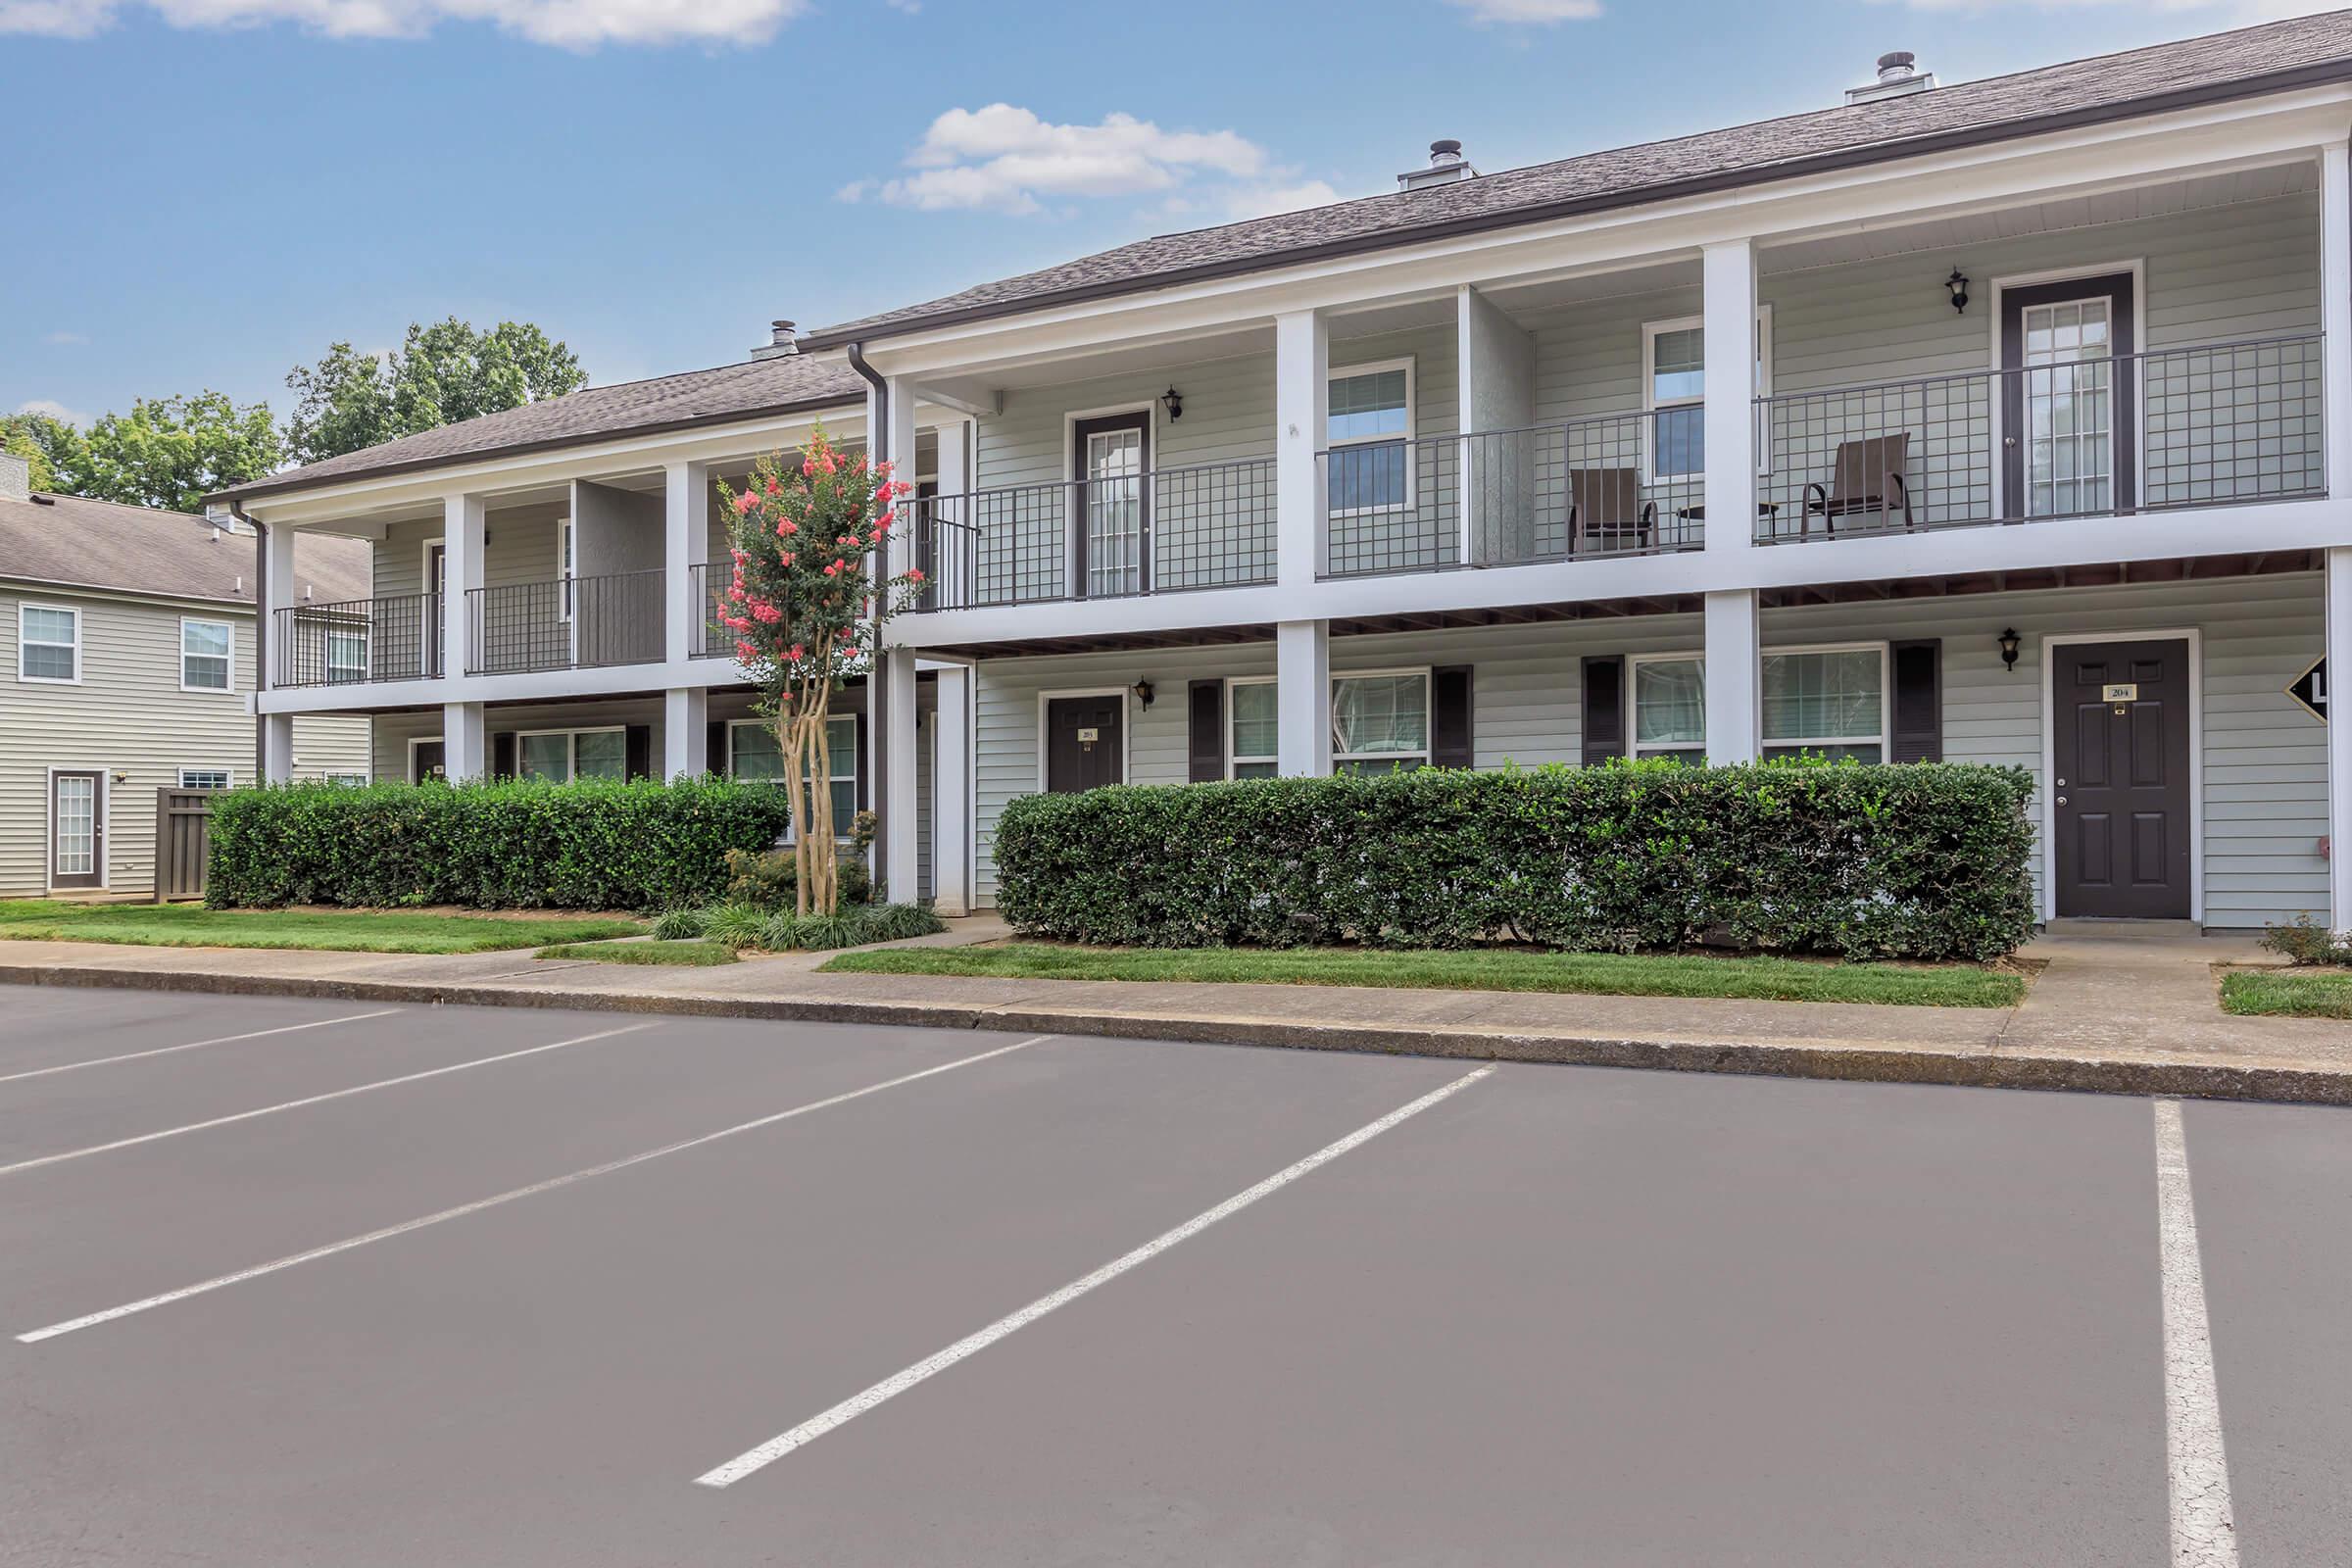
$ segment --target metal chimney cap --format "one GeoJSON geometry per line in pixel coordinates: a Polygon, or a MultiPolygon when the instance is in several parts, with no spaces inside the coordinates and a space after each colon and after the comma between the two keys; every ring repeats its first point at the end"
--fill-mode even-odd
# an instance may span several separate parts
{"type": "Polygon", "coordinates": [[[1916,63],[1916,55],[1909,51],[1894,51],[1880,55],[1877,61],[1877,69],[1882,77],[1893,74],[1907,74],[1916,63]]]}
{"type": "Polygon", "coordinates": [[[1461,157],[1462,143],[1457,139],[1438,139],[1430,144],[1431,163],[1436,164],[1457,161],[1461,157]]]}
{"type": "Polygon", "coordinates": [[[751,351],[751,358],[756,361],[797,355],[799,351],[795,320],[788,318],[772,318],[770,340],[751,351]]]}

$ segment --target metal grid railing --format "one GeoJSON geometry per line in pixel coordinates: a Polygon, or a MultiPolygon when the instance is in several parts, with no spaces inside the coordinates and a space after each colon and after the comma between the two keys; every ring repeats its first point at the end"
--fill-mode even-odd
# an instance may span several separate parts
{"type": "Polygon", "coordinates": [[[735,636],[717,620],[725,606],[725,596],[733,580],[733,563],[731,558],[690,564],[691,600],[698,609],[689,643],[689,653],[692,658],[733,658],[735,651],[735,636]]]}
{"type": "Polygon", "coordinates": [[[1639,413],[1596,416],[1517,430],[1483,432],[1462,438],[1464,555],[1470,564],[1496,565],[1618,555],[1673,552],[1704,546],[1704,473],[1654,471],[1666,447],[1657,440],[1657,414],[1639,413]]]}
{"type": "Polygon", "coordinates": [[[926,582],[918,608],[925,610],[975,608],[1257,584],[1274,580],[1277,531],[1275,463],[1269,458],[1146,471],[1117,477],[1008,487],[907,501],[901,504],[926,582]]]}
{"type": "Polygon", "coordinates": [[[1332,448],[1317,455],[1318,484],[1325,501],[1323,555],[1318,573],[1328,576],[1369,575],[1445,568],[1462,564],[1461,489],[1462,440],[1449,436],[1407,440],[1369,442],[1332,448]]]}
{"type": "Polygon", "coordinates": [[[1772,396],[1756,402],[1766,471],[1758,482],[1757,537],[1764,542],[2314,497],[2327,493],[2320,336],[2312,334],[2161,350],[2066,363],[1772,396]]]}
{"type": "Polygon", "coordinates": [[[466,674],[486,674],[661,662],[664,652],[663,571],[658,568],[623,573],[493,586],[469,590],[466,597],[472,636],[472,655],[466,674]]]}
{"type": "Polygon", "coordinates": [[[270,684],[280,689],[439,677],[442,672],[442,627],[441,595],[419,593],[330,603],[298,605],[273,612],[270,684]]]}

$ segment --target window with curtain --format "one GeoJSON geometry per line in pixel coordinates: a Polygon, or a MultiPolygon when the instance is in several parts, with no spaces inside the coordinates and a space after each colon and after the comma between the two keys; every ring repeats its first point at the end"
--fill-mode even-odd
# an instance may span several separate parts
{"type": "Polygon", "coordinates": [[[1273,777],[1277,774],[1279,748],[1278,687],[1273,681],[1235,682],[1230,688],[1229,752],[1232,778],[1273,777]]]}
{"type": "Polygon", "coordinates": [[[626,775],[626,735],[623,729],[605,729],[589,731],[525,733],[517,736],[516,767],[518,776],[564,784],[581,779],[624,779],[626,775]]]}
{"type": "Polygon", "coordinates": [[[329,630],[326,637],[326,666],[329,683],[345,683],[366,680],[368,672],[368,634],[363,630],[329,630]]]}
{"type": "Polygon", "coordinates": [[[1767,758],[1808,753],[1874,763],[1885,760],[1885,650],[1867,649],[1768,653],[1762,658],[1763,752],[1767,758]]]}
{"type": "Polygon", "coordinates": [[[1403,674],[1334,677],[1332,705],[1334,765],[1416,767],[1427,763],[1429,755],[1429,680],[1425,671],[1403,674]]]}
{"type": "Polygon", "coordinates": [[[1643,759],[1671,758],[1693,763],[1705,761],[1704,660],[1696,658],[1643,659],[1633,662],[1634,756],[1643,759]]]}
{"type": "MultiPolygon", "coordinates": [[[[857,808],[858,730],[856,715],[835,715],[828,717],[827,734],[831,767],[830,790],[836,833],[846,836],[857,808]]],[[[730,771],[739,778],[780,781],[785,775],[782,753],[772,726],[763,720],[731,721],[728,735],[730,771]]]]}
{"type": "Polygon", "coordinates": [[[1329,384],[1327,434],[1330,511],[1340,513],[1402,507],[1410,504],[1409,443],[1413,423],[1411,368],[1404,364],[1332,375],[1329,384]]]}

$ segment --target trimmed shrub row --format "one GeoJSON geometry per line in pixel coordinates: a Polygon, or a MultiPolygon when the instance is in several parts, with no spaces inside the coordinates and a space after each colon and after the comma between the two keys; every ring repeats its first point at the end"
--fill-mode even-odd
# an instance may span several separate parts
{"type": "Polygon", "coordinates": [[[790,814],[786,793],[767,784],[709,777],[671,782],[379,784],[362,788],[311,783],[235,790],[212,800],[207,902],[218,907],[302,904],[366,906],[454,905],[484,908],[662,908],[714,901],[725,892],[729,851],[764,852],[784,831],[790,814]]]}
{"type": "Polygon", "coordinates": [[[1452,948],[1508,939],[1567,950],[1627,952],[1707,945],[1865,957],[1990,959],[2011,953],[2031,932],[2029,773],[1978,765],[1779,762],[1722,768],[1622,761],[1604,767],[1490,771],[1449,770],[1149,787],[1023,797],[1008,804],[995,833],[999,910],[1026,934],[1124,947],[1280,946],[1350,941],[1376,946],[1452,948]]]}

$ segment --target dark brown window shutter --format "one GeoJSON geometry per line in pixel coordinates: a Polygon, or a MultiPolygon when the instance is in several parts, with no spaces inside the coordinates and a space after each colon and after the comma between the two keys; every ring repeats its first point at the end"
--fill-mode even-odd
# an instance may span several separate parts
{"type": "Polygon", "coordinates": [[[1473,665],[1438,666],[1431,672],[1431,761],[1434,766],[1467,768],[1474,766],[1474,684],[1473,665]]]}
{"type": "Polygon", "coordinates": [[[1594,765],[1627,754],[1626,732],[1625,660],[1620,656],[1583,658],[1583,764],[1594,765]]]}
{"type": "Polygon", "coordinates": [[[492,737],[492,778],[497,779],[511,779],[516,777],[516,737],[514,732],[497,732],[492,737]]]}
{"type": "Polygon", "coordinates": [[[1942,756],[1940,716],[1940,640],[1894,641],[1890,647],[1893,704],[1892,721],[1893,762],[1941,761],[1942,756]]]}
{"type": "Polygon", "coordinates": [[[725,720],[707,722],[706,760],[707,771],[714,776],[728,774],[730,763],[728,726],[725,720]]]}
{"type": "Polygon", "coordinates": [[[1189,736],[1189,782],[1221,781],[1226,775],[1225,733],[1223,703],[1224,683],[1220,680],[1193,680],[1188,687],[1189,736]]]}
{"type": "Polygon", "coordinates": [[[624,728],[625,777],[634,780],[655,776],[651,751],[651,725],[629,725],[624,728]]]}
{"type": "MultiPolygon", "coordinates": [[[[856,743],[858,758],[856,776],[856,802],[858,811],[871,809],[870,751],[867,713],[861,710],[857,715],[856,743]]],[[[846,836],[850,829],[849,823],[835,823],[836,832],[846,836]]],[[[838,772],[838,761],[834,765],[838,772]]]]}

